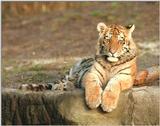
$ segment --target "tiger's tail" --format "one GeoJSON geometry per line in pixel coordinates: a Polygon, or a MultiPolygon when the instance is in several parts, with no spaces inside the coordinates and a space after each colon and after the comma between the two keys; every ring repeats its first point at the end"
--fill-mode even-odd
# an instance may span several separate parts
{"type": "Polygon", "coordinates": [[[134,82],[134,86],[138,86],[149,85],[150,83],[151,82],[155,80],[158,80],[159,79],[160,71],[160,67],[156,66],[157,67],[152,67],[148,68],[145,70],[138,72],[138,73],[134,82]]]}

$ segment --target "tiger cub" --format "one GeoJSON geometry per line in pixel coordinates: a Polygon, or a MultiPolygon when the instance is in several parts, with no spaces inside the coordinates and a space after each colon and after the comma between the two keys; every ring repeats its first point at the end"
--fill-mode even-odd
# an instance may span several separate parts
{"type": "Polygon", "coordinates": [[[97,26],[97,29],[99,33],[98,45],[97,46],[97,51],[94,62],[90,69],[86,72],[82,79],[82,87],[84,87],[85,91],[85,100],[88,107],[92,109],[96,108],[100,105],[103,110],[103,111],[110,112],[114,110],[117,106],[118,101],[121,91],[131,88],[133,84],[138,85],[138,84],[142,84],[152,78],[154,78],[154,79],[159,77],[159,71],[155,72],[149,74],[149,70],[141,71],[141,72],[137,74],[137,67],[136,63],[137,53],[137,49],[136,45],[133,40],[132,35],[133,32],[135,28],[134,24],[126,27],[119,25],[108,25],[108,26],[103,23],[99,23],[97,26]]]}
{"type": "Polygon", "coordinates": [[[137,51],[137,50],[136,46],[132,38],[132,33],[136,27],[133,25],[129,27],[124,27],[120,25],[111,25],[107,26],[103,23],[99,23],[97,26],[97,29],[99,33],[99,38],[98,42],[97,53],[96,55],[105,57],[104,64],[103,66],[101,63],[96,60],[95,61],[90,70],[86,73],[84,77],[83,76],[82,84],[85,89],[85,100],[90,109],[97,108],[100,104],[103,110],[103,111],[110,112],[116,108],[117,106],[118,101],[121,90],[122,91],[126,89],[131,88],[135,79],[137,71],[136,64],[136,54],[135,56],[128,61],[114,66],[114,64],[112,67],[112,63],[115,63],[119,61],[119,60],[123,60],[123,56],[131,50],[135,52],[135,55],[137,51]]]}

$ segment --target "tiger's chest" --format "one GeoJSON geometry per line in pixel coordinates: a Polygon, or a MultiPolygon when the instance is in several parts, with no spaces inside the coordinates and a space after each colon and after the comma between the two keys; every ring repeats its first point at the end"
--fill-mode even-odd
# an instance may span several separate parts
{"type": "Polygon", "coordinates": [[[118,74],[124,73],[132,75],[135,75],[137,70],[136,63],[136,56],[135,58],[125,63],[121,64],[117,66],[113,66],[110,70],[109,79],[113,77],[118,74]]]}
{"type": "MultiPolygon", "coordinates": [[[[130,75],[134,75],[136,72],[136,57],[132,58],[134,59],[128,60],[124,60],[119,61],[115,63],[109,63],[108,60],[107,62],[105,57],[99,57],[101,58],[97,58],[95,64],[94,62],[92,69],[91,67],[91,71],[97,74],[102,83],[102,85],[105,85],[110,79],[119,74],[124,73],[130,75]],[[124,62],[122,63],[121,61],[122,61],[124,62]]],[[[126,57],[125,59],[127,59],[126,57]]]]}

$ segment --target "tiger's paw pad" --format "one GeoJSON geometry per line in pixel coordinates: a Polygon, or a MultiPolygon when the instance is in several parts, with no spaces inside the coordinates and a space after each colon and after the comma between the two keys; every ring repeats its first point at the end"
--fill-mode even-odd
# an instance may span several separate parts
{"type": "Polygon", "coordinates": [[[104,112],[112,112],[116,107],[115,106],[113,107],[114,106],[110,107],[103,105],[101,105],[102,108],[104,112]]]}
{"type": "Polygon", "coordinates": [[[103,110],[103,111],[108,112],[110,112],[114,110],[117,106],[118,98],[117,94],[116,94],[113,92],[109,91],[105,91],[102,96],[102,102],[101,106],[103,110]]]}
{"type": "Polygon", "coordinates": [[[101,103],[101,97],[102,89],[98,89],[100,90],[95,93],[94,90],[92,93],[92,91],[86,95],[85,99],[86,101],[86,103],[90,109],[94,109],[98,107],[101,103]]]}
{"type": "Polygon", "coordinates": [[[94,96],[92,97],[86,97],[86,103],[90,109],[94,109],[98,107],[101,103],[101,97],[94,96]]]}

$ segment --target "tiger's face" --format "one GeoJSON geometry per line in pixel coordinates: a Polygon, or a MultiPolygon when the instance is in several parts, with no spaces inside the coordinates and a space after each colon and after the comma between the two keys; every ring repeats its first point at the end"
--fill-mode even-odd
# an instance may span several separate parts
{"type": "Polygon", "coordinates": [[[97,26],[97,29],[99,33],[99,38],[98,45],[99,43],[98,51],[99,49],[99,54],[108,56],[108,61],[112,62],[116,62],[120,59],[118,58],[122,56],[127,52],[128,52],[130,48],[130,44],[132,37],[131,35],[134,30],[135,26],[133,25],[128,26],[130,27],[124,27],[120,25],[113,25],[107,26],[103,23],[99,23],[97,26]]]}

